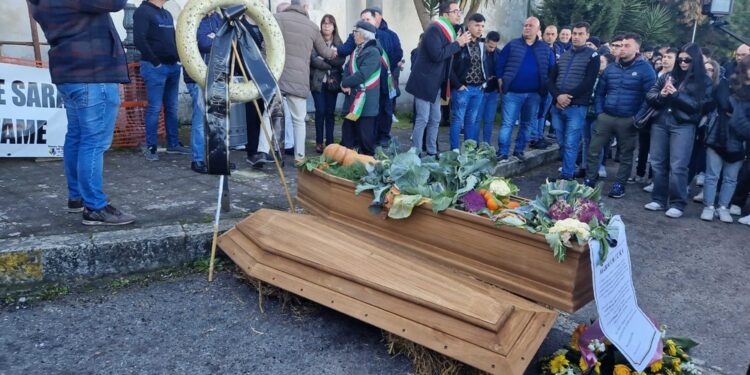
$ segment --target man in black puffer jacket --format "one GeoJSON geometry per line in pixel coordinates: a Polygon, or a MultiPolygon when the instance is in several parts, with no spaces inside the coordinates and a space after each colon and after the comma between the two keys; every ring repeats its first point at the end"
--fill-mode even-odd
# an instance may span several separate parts
{"type": "Polygon", "coordinates": [[[610,140],[612,136],[616,136],[621,150],[620,166],[614,183],[609,193],[610,198],[622,198],[625,194],[625,184],[631,173],[633,158],[633,154],[637,137],[637,130],[633,125],[633,118],[643,105],[646,94],[656,82],[656,75],[650,63],[640,57],[639,52],[641,40],[637,34],[628,34],[623,36],[622,45],[618,52],[619,61],[608,66],[602,74],[596,88],[595,101],[596,125],[592,132],[592,137],[589,149],[586,184],[594,187],[598,174],[599,154],[602,149],[610,140]]]}

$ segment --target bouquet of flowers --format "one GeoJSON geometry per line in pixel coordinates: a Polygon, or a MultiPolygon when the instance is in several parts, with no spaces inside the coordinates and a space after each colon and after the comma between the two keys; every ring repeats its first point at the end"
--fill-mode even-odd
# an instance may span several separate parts
{"type": "Polygon", "coordinates": [[[550,357],[542,358],[539,362],[541,373],[545,375],[583,375],[587,374],[638,375],[674,375],[678,374],[697,375],[702,374],[692,361],[688,351],[699,344],[689,338],[675,337],[665,337],[666,327],[661,326],[663,349],[651,361],[646,369],[639,373],[632,369],[623,355],[603,335],[597,323],[590,327],[582,324],[573,331],[570,343],[566,347],[559,350],[550,357]]]}

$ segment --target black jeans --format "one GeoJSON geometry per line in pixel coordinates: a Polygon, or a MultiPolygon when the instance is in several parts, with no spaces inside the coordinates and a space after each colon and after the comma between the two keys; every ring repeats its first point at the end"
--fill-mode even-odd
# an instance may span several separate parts
{"type": "Polygon", "coordinates": [[[348,148],[354,148],[356,144],[358,144],[360,153],[368,155],[374,155],[375,145],[376,117],[361,117],[355,122],[348,120],[344,120],[342,127],[342,144],[348,148]]]}
{"type": "MultiPolygon", "coordinates": [[[[646,168],[648,165],[648,157],[650,148],[651,136],[651,124],[642,128],[638,130],[638,157],[636,169],[636,175],[640,177],[646,176],[646,168]]],[[[653,173],[651,169],[649,169],[649,179],[653,173]]]]}
{"type": "Polygon", "coordinates": [[[312,91],[315,107],[316,144],[322,144],[325,138],[325,146],[334,143],[335,110],[338,91],[332,91],[324,88],[320,91],[312,91]]]}
{"type": "Polygon", "coordinates": [[[746,158],[740,171],[737,180],[737,184],[733,198],[731,204],[736,205],[742,208],[747,204],[748,199],[748,195],[750,192],[750,158],[746,158]]]}
{"type": "MultiPolygon", "coordinates": [[[[248,157],[250,157],[257,153],[258,146],[261,129],[261,119],[258,115],[257,111],[252,101],[245,104],[245,113],[247,128],[247,137],[246,152],[248,157]]],[[[262,99],[258,99],[258,104],[262,113],[265,109],[265,104],[262,99]]]]}
{"type": "Polygon", "coordinates": [[[377,145],[387,146],[391,139],[390,133],[391,131],[393,120],[393,100],[389,98],[389,93],[381,93],[379,98],[380,104],[380,110],[376,119],[375,140],[377,145]]]}

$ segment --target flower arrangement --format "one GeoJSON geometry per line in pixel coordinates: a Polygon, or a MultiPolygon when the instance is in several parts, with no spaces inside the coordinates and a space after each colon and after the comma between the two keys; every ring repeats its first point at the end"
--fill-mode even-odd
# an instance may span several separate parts
{"type": "Polygon", "coordinates": [[[692,361],[688,351],[699,344],[690,339],[678,337],[665,337],[666,327],[661,326],[663,350],[655,356],[644,371],[639,373],[632,369],[623,355],[604,337],[597,323],[589,327],[583,324],[579,325],[572,333],[570,342],[566,347],[559,350],[551,356],[540,359],[539,364],[541,375],[586,375],[590,374],[621,375],[675,375],[679,374],[692,375],[698,375],[702,372],[692,361]]]}
{"type": "Polygon", "coordinates": [[[565,259],[566,249],[574,246],[574,241],[582,247],[591,238],[598,239],[602,244],[602,260],[606,259],[608,248],[607,238],[610,234],[606,224],[612,216],[601,202],[601,187],[593,188],[588,187],[575,181],[562,180],[554,182],[548,181],[541,186],[539,195],[529,205],[507,212],[495,218],[498,225],[513,225],[522,227],[533,233],[543,233],[557,260],[561,262],[565,259]]]}

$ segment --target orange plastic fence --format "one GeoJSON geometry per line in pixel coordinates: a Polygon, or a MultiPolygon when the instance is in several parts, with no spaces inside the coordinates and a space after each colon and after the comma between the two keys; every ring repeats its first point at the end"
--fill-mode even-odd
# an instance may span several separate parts
{"type": "MultiPolygon", "coordinates": [[[[117,118],[113,139],[112,147],[136,147],[145,143],[145,115],[147,104],[147,97],[145,84],[140,74],[139,63],[130,63],[128,67],[131,83],[120,85],[121,106],[117,118]]],[[[5,63],[25,66],[46,68],[49,65],[43,61],[39,61],[0,56],[0,63],[5,63]]],[[[164,114],[162,110],[159,121],[159,142],[163,143],[165,135],[164,120],[164,114]]]]}

